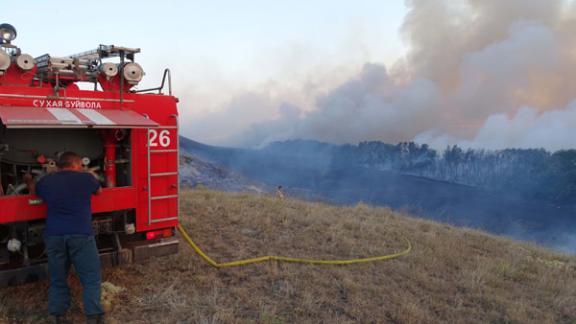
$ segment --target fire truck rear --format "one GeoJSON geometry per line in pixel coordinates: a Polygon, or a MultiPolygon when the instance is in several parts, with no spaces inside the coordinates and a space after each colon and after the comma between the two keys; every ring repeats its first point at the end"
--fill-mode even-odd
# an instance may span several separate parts
{"type": "Polygon", "coordinates": [[[158,88],[135,90],[144,75],[142,67],[134,61],[139,49],[102,44],[93,50],[64,57],[57,57],[47,54],[36,57],[23,53],[13,42],[16,37],[16,29],[8,24],[0,24],[0,285],[15,284],[35,280],[44,276],[46,271],[46,256],[43,240],[46,206],[39,198],[31,194],[24,180],[25,174],[32,174],[35,182],[50,172],[57,172],[56,164],[59,154],[66,151],[74,151],[83,157],[83,167],[101,182],[104,191],[92,199],[93,225],[103,265],[110,265],[145,261],[152,257],[174,253],[178,250],[178,240],[174,236],[178,220],[178,127],[177,98],[171,95],[170,72],[166,69],[161,84],[158,88]],[[164,95],[166,80],[168,93],[164,95]]]}

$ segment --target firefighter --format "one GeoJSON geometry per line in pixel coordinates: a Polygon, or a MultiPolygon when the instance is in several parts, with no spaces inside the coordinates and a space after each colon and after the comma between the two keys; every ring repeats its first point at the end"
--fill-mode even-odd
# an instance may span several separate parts
{"type": "Polygon", "coordinates": [[[72,151],[61,154],[58,163],[58,171],[47,175],[40,179],[34,187],[30,174],[25,178],[31,192],[35,192],[47,205],[46,227],[44,233],[44,238],[48,259],[48,269],[50,281],[48,296],[49,311],[56,323],[66,323],[66,311],[70,308],[71,297],[67,281],[70,265],[73,265],[83,287],[83,296],[84,310],[88,323],[103,323],[103,309],[100,301],[101,295],[101,270],[99,256],[92,227],[91,196],[101,192],[100,184],[91,174],[83,171],[81,157],[72,151]]]}

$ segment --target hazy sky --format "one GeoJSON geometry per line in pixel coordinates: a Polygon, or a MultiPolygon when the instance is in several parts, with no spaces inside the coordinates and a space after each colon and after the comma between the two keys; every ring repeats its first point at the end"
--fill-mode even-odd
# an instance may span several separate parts
{"type": "MultiPolygon", "coordinates": [[[[142,48],[142,53],[137,57],[147,74],[140,87],[156,85],[165,66],[172,69],[177,96],[181,97],[180,109],[184,119],[193,119],[207,112],[221,109],[222,104],[238,94],[268,82],[295,83],[317,70],[326,71],[343,67],[354,70],[366,62],[391,63],[404,52],[398,31],[406,11],[403,0],[360,0],[268,1],[258,0],[236,1],[104,1],[94,2],[74,1],[33,1],[27,6],[16,4],[2,7],[4,21],[12,24],[18,29],[18,37],[15,43],[34,57],[47,53],[57,56],[71,54],[94,48],[99,44],[113,44],[142,48]]],[[[210,141],[189,128],[184,133],[210,141]]]]}
{"type": "MultiPolygon", "coordinates": [[[[3,8],[3,19],[16,27],[18,31],[17,45],[33,56],[49,53],[56,55],[66,55],[94,48],[99,44],[114,44],[142,48],[139,60],[148,73],[145,83],[152,83],[163,67],[170,67],[178,80],[188,80],[188,68],[210,74],[203,76],[193,75],[194,80],[221,78],[234,82],[257,82],[278,74],[286,67],[273,65],[300,54],[303,61],[320,57],[322,62],[334,64],[366,60],[391,62],[402,53],[402,46],[398,31],[405,13],[405,8],[402,0],[379,1],[375,0],[348,1],[344,0],[284,1],[267,1],[259,0],[237,1],[105,1],[94,2],[72,1],[34,1],[28,6],[17,5],[3,8]]],[[[203,86],[186,83],[186,87],[203,86]]]]}
{"type": "Polygon", "coordinates": [[[392,143],[412,140],[429,143],[438,148],[453,144],[494,149],[509,147],[543,147],[553,150],[576,147],[576,57],[573,52],[576,47],[576,0],[409,0],[221,1],[167,1],[32,1],[28,7],[13,3],[2,8],[5,21],[16,26],[19,36],[15,43],[26,53],[36,56],[44,54],[67,55],[95,48],[100,43],[142,48],[137,60],[148,73],[139,88],[158,85],[163,69],[168,66],[173,72],[174,94],[180,98],[182,135],[210,144],[256,147],[277,140],[301,138],[343,143],[376,140],[392,143]]]}

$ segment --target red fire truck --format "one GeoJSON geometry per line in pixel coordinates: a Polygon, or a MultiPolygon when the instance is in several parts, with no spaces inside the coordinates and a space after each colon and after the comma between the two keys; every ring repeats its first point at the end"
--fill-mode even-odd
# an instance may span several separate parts
{"type": "Polygon", "coordinates": [[[170,71],[165,69],[161,85],[157,88],[136,90],[144,74],[142,67],[134,59],[140,49],[101,44],[97,49],[64,57],[57,57],[47,54],[36,57],[23,53],[13,42],[16,37],[16,29],[8,24],[0,24],[0,285],[15,284],[38,279],[46,273],[46,256],[42,239],[46,207],[40,199],[30,193],[24,181],[24,175],[30,173],[36,181],[45,175],[56,170],[55,162],[63,151],[74,151],[82,156],[85,169],[93,174],[102,184],[103,192],[92,199],[93,223],[103,264],[109,265],[144,261],[152,257],[174,253],[178,250],[178,239],[174,237],[178,219],[179,192],[178,169],[178,124],[177,99],[171,94],[170,71]]]}

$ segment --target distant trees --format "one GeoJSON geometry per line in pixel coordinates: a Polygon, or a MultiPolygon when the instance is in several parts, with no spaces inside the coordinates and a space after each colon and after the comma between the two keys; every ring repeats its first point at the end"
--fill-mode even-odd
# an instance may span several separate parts
{"type": "Polygon", "coordinates": [[[566,150],[556,152],[550,156],[549,160],[543,165],[538,181],[541,184],[536,191],[537,197],[560,203],[567,203],[576,204],[576,150],[566,150]]]}
{"type": "Polygon", "coordinates": [[[576,204],[576,150],[567,150],[551,153],[543,149],[508,149],[495,151],[464,149],[455,145],[447,147],[441,154],[427,145],[410,142],[404,142],[394,145],[376,141],[362,142],[357,145],[334,145],[310,141],[288,141],[271,144],[267,150],[289,154],[293,151],[301,160],[304,155],[314,160],[329,161],[332,168],[343,168],[349,166],[361,166],[419,176],[494,190],[501,190],[513,193],[524,198],[543,200],[558,204],[576,204]]]}
{"type": "Polygon", "coordinates": [[[355,146],[343,146],[341,153],[348,157],[354,156],[358,164],[383,170],[397,171],[403,173],[479,187],[513,192],[525,198],[545,200],[561,204],[576,204],[576,150],[559,151],[552,154],[543,149],[508,149],[495,151],[464,149],[457,146],[449,146],[440,154],[425,144],[421,145],[412,142],[400,143],[395,146],[377,142],[365,142],[355,146]],[[353,152],[344,152],[348,150],[353,152]]]}

